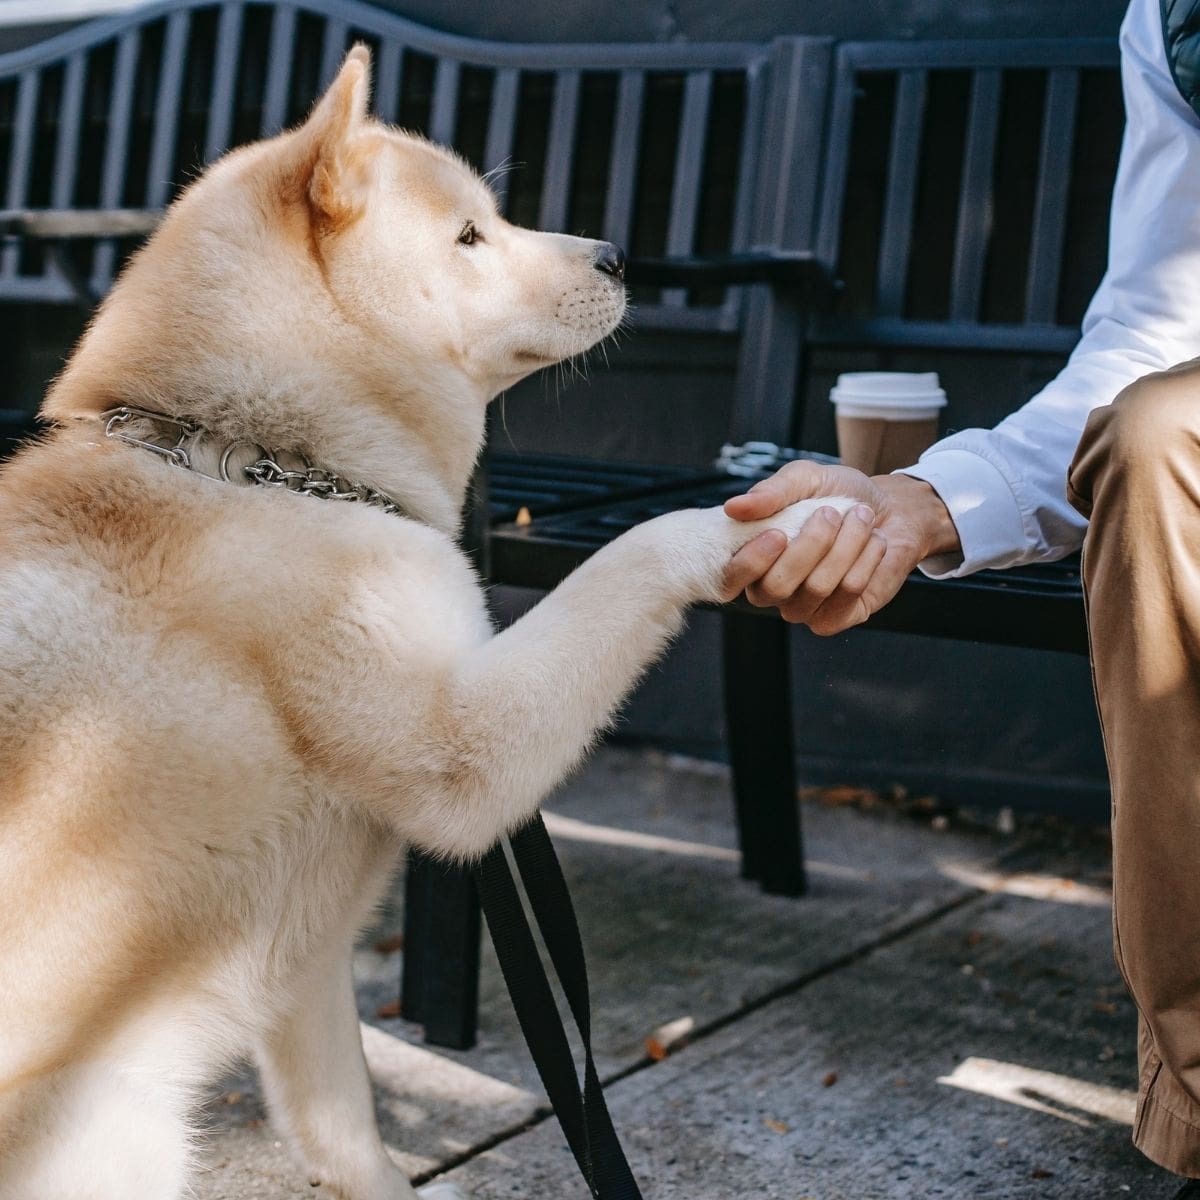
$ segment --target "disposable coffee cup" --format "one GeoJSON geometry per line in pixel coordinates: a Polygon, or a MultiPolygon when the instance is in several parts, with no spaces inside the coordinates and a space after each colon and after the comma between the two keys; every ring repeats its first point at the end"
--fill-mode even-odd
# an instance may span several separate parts
{"type": "Polygon", "coordinates": [[[884,474],[915,463],[922,452],[936,441],[939,411],[948,403],[936,373],[855,372],[840,374],[829,396],[835,408],[839,455],[843,462],[869,475],[884,474]]]}

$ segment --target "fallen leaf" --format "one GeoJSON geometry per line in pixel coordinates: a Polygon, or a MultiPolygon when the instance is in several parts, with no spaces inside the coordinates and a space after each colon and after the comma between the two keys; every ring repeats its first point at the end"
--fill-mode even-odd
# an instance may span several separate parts
{"type": "Polygon", "coordinates": [[[397,999],[386,1003],[378,1008],[376,1012],[377,1017],[383,1019],[391,1019],[401,1017],[401,1010],[400,1001],[397,999]]]}
{"type": "Polygon", "coordinates": [[[839,1077],[837,1071],[830,1071],[822,1078],[822,1085],[827,1088],[831,1087],[837,1083],[839,1077]]]}
{"type": "Polygon", "coordinates": [[[691,1016],[686,1016],[667,1023],[655,1029],[645,1040],[644,1047],[648,1057],[655,1061],[661,1061],[674,1051],[682,1048],[687,1045],[689,1038],[695,1027],[695,1020],[691,1016]]]}
{"type": "Polygon", "coordinates": [[[782,1122],[771,1118],[763,1118],[763,1125],[778,1134],[785,1134],[789,1132],[789,1126],[782,1122]]]}

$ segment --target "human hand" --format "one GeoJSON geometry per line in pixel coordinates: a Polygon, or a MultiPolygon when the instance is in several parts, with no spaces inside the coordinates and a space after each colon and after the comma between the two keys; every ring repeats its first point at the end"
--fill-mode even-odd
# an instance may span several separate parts
{"type": "Polygon", "coordinates": [[[797,460],[725,504],[726,514],[739,521],[759,520],[798,500],[825,495],[847,495],[863,502],[842,517],[832,509],[820,508],[790,543],[779,531],[768,530],[742,548],[730,561],[725,581],[730,592],[745,590],[748,601],[760,607],[777,607],[786,621],[807,624],[816,634],[829,635],[859,624],[893,598],[915,566],[929,556],[959,550],[958,534],[942,500],[926,482],[905,475],[867,476],[851,468],[797,460]]]}

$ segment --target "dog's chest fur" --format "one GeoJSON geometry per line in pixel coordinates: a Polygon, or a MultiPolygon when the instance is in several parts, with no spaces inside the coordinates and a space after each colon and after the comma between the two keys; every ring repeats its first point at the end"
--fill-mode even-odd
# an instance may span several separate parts
{"type": "Polygon", "coordinates": [[[453,543],[433,530],[381,512],[199,479],[137,451],[52,444],[32,450],[5,475],[0,497],[7,546],[0,572],[0,769],[7,784],[0,805],[0,886],[28,920],[25,934],[47,933],[80,977],[64,986],[59,954],[9,977],[0,945],[0,989],[37,1020],[23,1044],[19,1027],[5,1044],[18,1055],[77,1054],[72,1032],[91,1026],[90,1042],[115,1026],[115,1015],[167,996],[212,1002],[214,1052],[229,1053],[289,995],[289,982],[330,944],[348,945],[382,889],[401,839],[367,811],[373,794],[436,793],[439,779],[423,768],[436,749],[436,681],[463,648],[490,632],[478,585],[453,543]],[[356,680],[366,660],[386,655],[406,680],[409,698],[402,719],[368,745],[342,745],[372,704],[356,680]],[[354,769],[374,749],[390,773],[370,780],[354,769]]]}

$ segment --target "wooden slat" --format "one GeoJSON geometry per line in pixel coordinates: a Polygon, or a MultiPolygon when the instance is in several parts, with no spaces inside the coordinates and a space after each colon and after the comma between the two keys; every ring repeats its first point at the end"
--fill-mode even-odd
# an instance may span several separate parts
{"type": "Polygon", "coordinates": [[[322,45],[322,55],[319,76],[319,90],[323,91],[334,79],[345,56],[348,25],[346,21],[332,18],[326,20],[322,45]]]}
{"type": "Polygon", "coordinates": [[[85,58],[83,52],[77,52],[68,59],[66,67],[57,123],[57,139],[51,196],[51,206],[57,209],[69,208],[73,200],[80,149],[79,143],[82,117],[85,58]]]}
{"type": "Polygon", "coordinates": [[[604,238],[628,250],[632,226],[633,205],[637,179],[640,131],[645,90],[645,74],[640,71],[622,71],[618,88],[616,113],[608,179],[603,230],[604,238]]]}
{"type": "Polygon", "coordinates": [[[878,280],[877,311],[884,316],[899,315],[902,309],[909,265],[912,223],[918,173],[920,140],[927,90],[927,72],[913,70],[900,73],[893,121],[886,196],[881,239],[878,280]]]}
{"type": "Polygon", "coordinates": [[[976,72],[974,77],[960,194],[951,285],[950,316],[952,320],[975,320],[979,318],[987,247],[994,218],[993,177],[996,139],[999,117],[1002,78],[999,70],[987,69],[976,72]]]}
{"type": "MultiPolygon", "coordinates": [[[[107,209],[120,208],[128,166],[128,145],[133,94],[140,43],[140,27],[133,27],[121,35],[118,44],[107,122],[107,135],[101,181],[99,208],[107,209]]],[[[112,279],[116,245],[111,241],[105,241],[98,244],[93,262],[92,289],[98,296],[107,291],[112,279]]]]}
{"type": "Polygon", "coordinates": [[[571,70],[557,73],[547,148],[539,213],[539,224],[542,229],[563,231],[566,225],[573,157],[574,138],[578,115],[581,76],[579,71],[571,70]]]}
{"type": "MultiPolygon", "coordinates": [[[[41,73],[36,69],[31,69],[22,73],[18,81],[8,183],[6,195],[6,207],[12,210],[23,208],[26,204],[32,158],[34,127],[41,73]]],[[[0,274],[7,276],[15,275],[19,264],[19,248],[15,243],[4,246],[0,260],[0,274]]]]}
{"type": "Polygon", "coordinates": [[[280,132],[286,122],[295,42],[296,12],[291,4],[280,4],[273,11],[260,132],[265,138],[280,132]]]}
{"type": "MultiPolygon", "coordinates": [[[[667,255],[690,255],[694,249],[696,228],[712,91],[712,72],[693,72],[686,78],[679,139],[677,145],[666,244],[667,255]]],[[[684,305],[687,297],[686,289],[666,289],[662,296],[663,303],[669,305],[684,305]]]]}
{"type": "Polygon", "coordinates": [[[1026,300],[1026,320],[1035,323],[1054,323],[1056,315],[1070,184],[1071,163],[1079,86],[1079,70],[1063,68],[1049,71],[1042,131],[1038,183],[1034,209],[1026,300]]]}
{"type": "Polygon", "coordinates": [[[454,140],[460,77],[460,64],[454,60],[443,58],[438,60],[435,75],[428,133],[431,140],[442,145],[451,146],[454,140]]]}
{"type": "Polygon", "coordinates": [[[154,127],[148,167],[146,203],[151,207],[164,207],[169,198],[183,85],[186,51],[190,29],[191,15],[189,10],[180,9],[172,12],[168,18],[163,46],[158,92],[156,97],[154,127]]]}
{"type": "Polygon", "coordinates": [[[210,94],[209,115],[205,146],[205,163],[211,162],[228,149],[232,127],[242,22],[242,4],[235,1],[222,4],[220,14],[214,58],[213,82],[210,94]]]}
{"type": "Polygon", "coordinates": [[[380,119],[390,123],[397,119],[399,109],[402,74],[402,46],[397,40],[385,40],[377,57],[374,102],[375,111],[380,119]]]}

